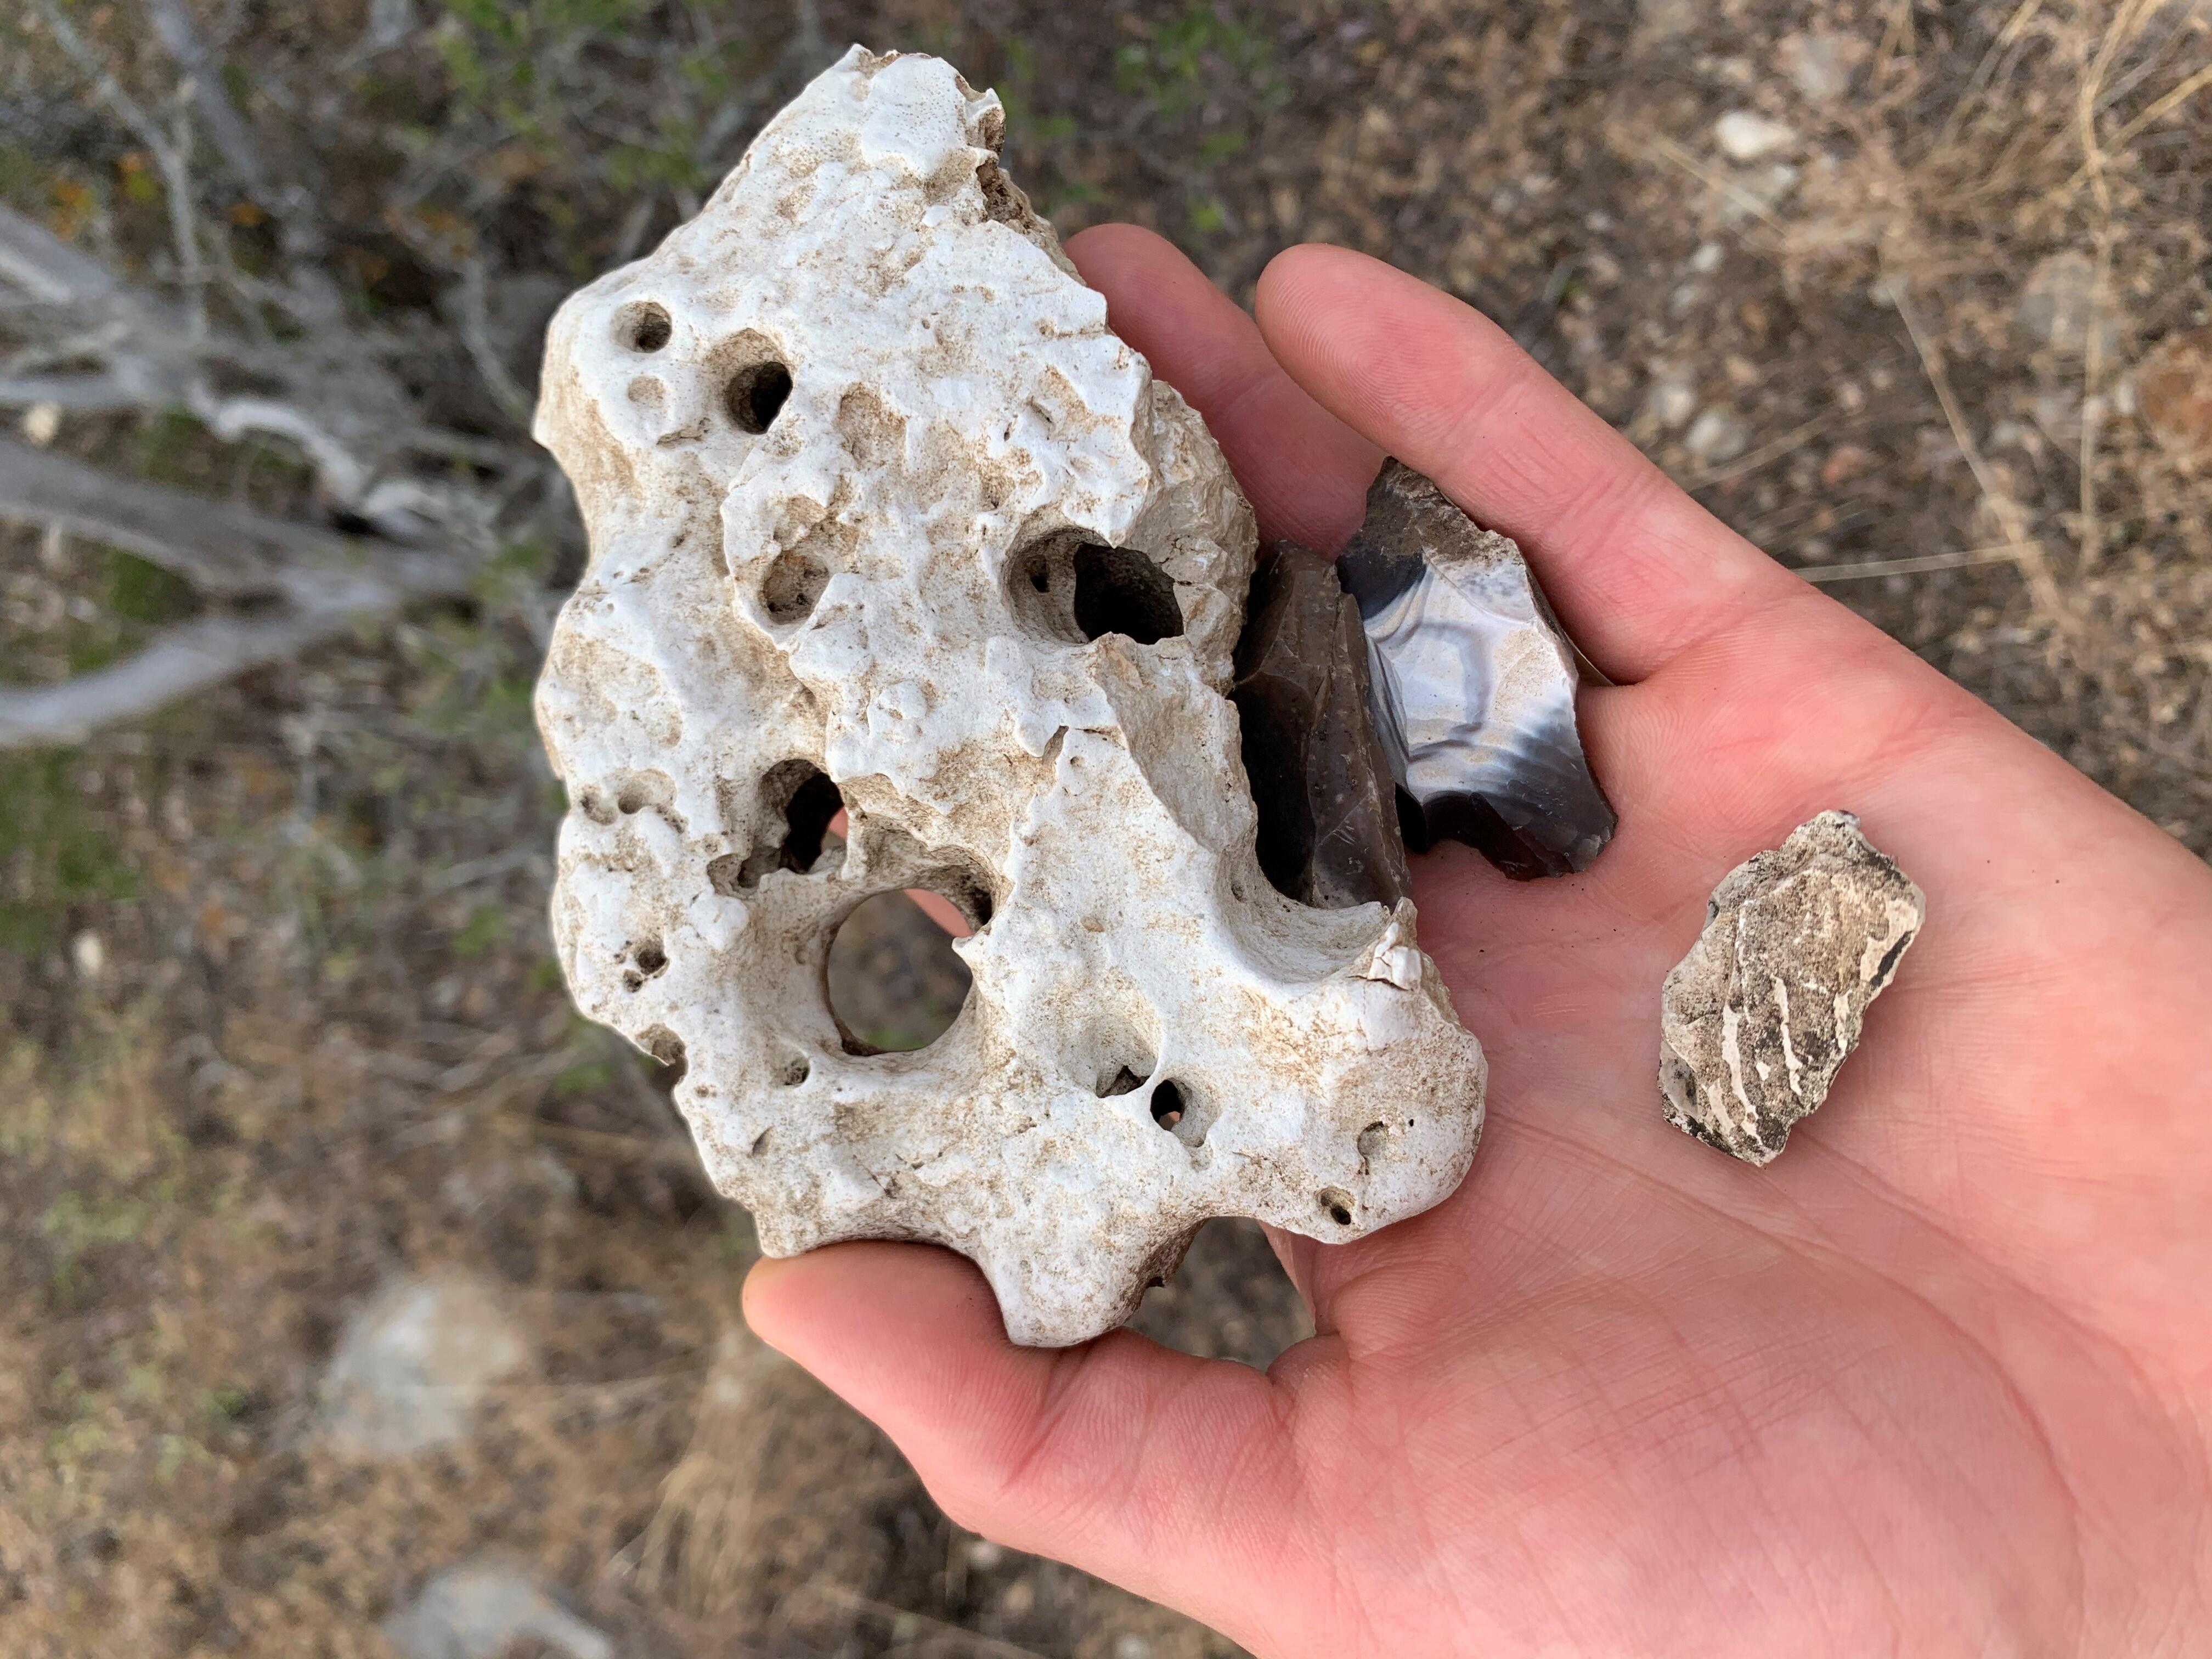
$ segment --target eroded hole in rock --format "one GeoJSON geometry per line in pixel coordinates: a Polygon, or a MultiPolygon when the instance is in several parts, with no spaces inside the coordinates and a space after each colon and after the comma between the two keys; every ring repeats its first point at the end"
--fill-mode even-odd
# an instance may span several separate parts
{"type": "Polygon", "coordinates": [[[1154,1121],[1165,1129],[1175,1131],[1185,1120],[1188,1109],[1182,1088],[1171,1079],[1163,1079],[1153,1090],[1151,1098],[1151,1112],[1154,1121]]]}
{"type": "Polygon", "coordinates": [[[1351,1194],[1340,1188],[1328,1188],[1322,1190],[1317,1195],[1319,1205],[1339,1226],[1351,1226],[1354,1219],[1354,1201],[1351,1194]]]}
{"type": "Polygon", "coordinates": [[[987,218],[1026,230],[1038,222],[1024,193],[1014,185],[995,160],[987,160],[977,167],[976,179],[984,198],[987,218]]]}
{"type": "Polygon", "coordinates": [[[1102,1098],[1109,1098],[1132,1093],[1143,1086],[1147,1073],[1140,1074],[1126,1064],[1115,1070],[1110,1076],[1102,1077],[1097,1085],[1096,1093],[1102,1098]]]}
{"type": "Polygon", "coordinates": [[[575,794],[575,805],[590,819],[603,825],[613,825],[621,817],[632,816],[649,809],[658,811],[681,832],[684,820],[672,808],[673,784],[667,774],[655,770],[615,772],[600,781],[581,786],[575,794]]]}
{"type": "Polygon", "coordinates": [[[790,368],[777,361],[748,365],[732,374],[725,397],[729,414],[741,430],[752,434],[765,434],[780,413],[793,386],[790,368]]]}
{"type": "MultiPolygon", "coordinates": [[[[657,1061],[664,1066],[680,1068],[686,1066],[686,1049],[682,1039],[665,1026],[656,1024],[647,1029],[640,1037],[641,1045],[657,1061]]],[[[655,1081],[661,1083],[672,1083],[676,1079],[663,1078],[655,1081]]]]}
{"type": "Polygon", "coordinates": [[[1110,633],[1121,634],[1141,646],[1182,635],[1185,624],[1170,577],[1152,559],[1134,550],[1085,544],[1075,550],[1073,606],[1075,623],[1087,641],[1110,633]]]}
{"type": "Polygon", "coordinates": [[[625,988],[633,993],[641,990],[647,982],[665,972],[668,965],[666,955],[659,939],[649,939],[635,945],[630,952],[629,965],[623,970],[623,980],[625,988]]]}
{"type": "Polygon", "coordinates": [[[921,902],[926,915],[934,911],[932,919],[952,937],[964,937],[988,926],[994,913],[994,896],[984,878],[974,870],[957,866],[931,872],[925,887],[913,890],[910,895],[921,902]],[[966,926],[964,930],[951,926],[942,908],[947,903],[966,926]]]}
{"type": "Polygon", "coordinates": [[[770,565],[763,582],[761,599],[763,609],[772,621],[783,625],[803,621],[811,611],[826,586],[830,574],[820,561],[803,549],[793,549],[780,555],[770,565]]]}
{"type": "MultiPolygon", "coordinates": [[[[827,996],[847,1051],[857,1054],[914,1051],[927,1047],[951,1028],[964,1005],[972,980],[944,929],[904,891],[876,894],[854,908],[840,926],[830,944],[825,973],[827,996]]],[[[958,896],[942,894],[957,908],[958,896]]]]}
{"type": "Polygon", "coordinates": [[[746,855],[726,854],[708,863],[708,878],[716,891],[728,896],[756,886],[765,875],[780,869],[810,873],[823,854],[831,823],[845,805],[836,786],[812,762],[796,757],[772,767],[759,782],[754,846],[746,855]]]}
{"type": "Polygon", "coordinates": [[[632,349],[647,355],[665,348],[672,336],[672,325],[668,312],[656,302],[644,302],[624,308],[617,319],[617,337],[632,349]]]}
{"type": "Polygon", "coordinates": [[[805,1083],[811,1074],[811,1062],[802,1054],[789,1052],[779,1060],[775,1075],[777,1084],[786,1087],[796,1087],[805,1083]]]}
{"type": "Polygon", "coordinates": [[[1091,642],[1107,634],[1119,634],[1142,646],[1183,635],[1184,621],[1171,578],[1145,552],[1083,541],[1079,532],[1063,532],[1037,540],[1015,551],[1007,564],[1006,596],[1018,620],[1037,636],[1075,643],[1091,642]]]}

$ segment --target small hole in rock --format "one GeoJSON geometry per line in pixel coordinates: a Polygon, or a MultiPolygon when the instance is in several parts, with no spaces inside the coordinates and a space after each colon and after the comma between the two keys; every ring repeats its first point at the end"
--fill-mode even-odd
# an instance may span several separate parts
{"type": "Polygon", "coordinates": [[[647,941],[637,948],[634,957],[639,970],[649,978],[656,976],[666,969],[668,960],[659,941],[647,941]]]}
{"type": "Polygon", "coordinates": [[[1340,1188],[1332,1188],[1322,1190],[1318,1195],[1320,1206],[1339,1226],[1352,1225],[1354,1218],[1353,1200],[1351,1194],[1340,1188]]]}
{"type": "Polygon", "coordinates": [[[793,387],[790,369],[781,362],[770,362],[747,366],[732,376],[725,399],[731,416],[741,430],[752,434],[764,434],[776,418],[793,387]]]}
{"type": "Polygon", "coordinates": [[[787,1057],[778,1066],[775,1076],[778,1084],[786,1087],[796,1087],[805,1083],[811,1074],[811,1064],[804,1055],[793,1054],[787,1057]]]}
{"type": "Polygon", "coordinates": [[[1156,562],[1137,550],[1085,544],[1077,549],[1074,558],[1073,617],[1086,640],[1094,641],[1109,633],[1120,634],[1142,646],[1182,635],[1185,625],[1170,577],[1156,562]]]}
{"type": "Polygon", "coordinates": [[[1048,592],[1050,586],[1050,573],[1048,566],[1041,563],[1030,569],[1029,579],[1033,590],[1038,592],[1048,592]]]}
{"type": "Polygon", "coordinates": [[[1145,1079],[1127,1065],[1123,1065],[1109,1078],[1102,1080],[1096,1091],[1102,1099],[1131,1094],[1141,1087],[1145,1079]]]}
{"type": "Polygon", "coordinates": [[[810,761],[797,757],[773,766],[759,782],[753,848],[741,860],[733,854],[715,859],[708,865],[708,874],[716,891],[727,896],[755,887],[764,876],[778,869],[809,873],[823,854],[832,820],[843,808],[843,799],[835,783],[810,761]]]}
{"type": "Polygon", "coordinates": [[[795,549],[784,552],[772,562],[763,580],[761,594],[763,609],[771,620],[780,624],[795,623],[810,615],[827,585],[829,572],[818,560],[802,550],[795,549]]]}
{"type": "MultiPolygon", "coordinates": [[[[686,1066],[686,1049],[682,1039],[665,1026],[655,1024],[639,1035],[639,1045],[663,1066],[682,1068],[686,1066]]],[[[671,1084],[681,1078],[683,1072],[679,1068],[675,1077],[660,1079],[663,1083],[671,1084]]]]}
{"type": "Polygon", "coordinates": [[[851,911],[830,942],[826,967],[827,995],[847,1050],[856,1054],[911,1051],[928,1047],[951,1027],[964,1004],[972,981],[967,966],[957,955],[944,929],[902,890],[874,895],[851,911]]]}
{"type": "Polygon", "coordinates": [[[657,352],[667,345],[672,335],[672,326],[668,313],[659,304],[648,302],[628,309],[623,315],[619,326],[630,348],[643,354],[657,352]]]}
{"type": "Polygon", "coordinates": [[[1155,1121],[1164,1129],[1173,1130],[1182,1122],[1186,1114],[1187,1107],[1180,1087],[1172,1079],[1164,1079],[1154,1088],[1151,1099],[1151,1112],[1155,1121]]]}

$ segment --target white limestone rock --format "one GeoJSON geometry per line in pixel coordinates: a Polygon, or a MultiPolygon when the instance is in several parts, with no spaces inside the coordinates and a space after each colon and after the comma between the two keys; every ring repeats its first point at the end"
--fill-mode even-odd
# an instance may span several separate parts
{"type": "Polygon", "coordinates": [[[1759,853],[1727,875],[1710,897],[1705,929],[1689,954],[1668,975],[1662,993],[1660,1084],[1665,1115],[1676,1127],[1743,1161],[1763,1166],[1781,1153],[1792,1125],[1820,1106],[1838,1070],[1858,1042],[1865,1009],[1890,982],[1923,924],[1925,898],[1893,861],[1871,846],[1850,813],[1830,810],[1794,830],[1779,849],[1759,853]]]}
{"type": "Polygon", "coordinates": [[[1468,1167],[1480,1121],[1486,1065],[1416,942],[1413,907],[1312,910],[1279,896],[1261,874],[1228,681],[1255,539],[1253,515],[1200,418],[1107,328],[1106,309],[997,165],[1003,110],[936,58],[853,50],[769,124],[704,210],[651,255],[573,295],[550,329],[537,430],[574,481],[592,541],[589,569],[562,615],[538,691],[539,725],[573,805],[560,834],[554,932],[579,1007],[687,1070],[677,1094],[716,1185],[751,1208],[770,1254],[862,1237],[935,1241],[979,1263],[1018,1342],[1072,1344],[1119,1324],[1208,1217],[1244,1214],[1330,1241],[1352,1238],[1437,1202],[1468,1167]],[[920,1052],[869,1054],[828,1006],[823,965],[837,924],[869,896],[916,885],[944,892],[977,925],[957,948],[975,983],[951,1030],[920,1052]],[[841,801],[851,813],[847,842],[821,833],[841,801]]]}

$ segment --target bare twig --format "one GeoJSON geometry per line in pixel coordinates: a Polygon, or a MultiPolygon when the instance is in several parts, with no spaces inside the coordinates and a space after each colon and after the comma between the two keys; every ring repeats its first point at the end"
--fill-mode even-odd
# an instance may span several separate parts
{"type": "MultiPolygon", "coordinates": [[[[2079,504],[2081,520],[2079,569],[2084,573],[2094,568],[2101,558],[2103,540],[2096,478],[2097,441],[2102,407],[2100,393],[2104,357],[2101,304],[2109,279],[2112,241],[2108,208],[2100,206],[2100,223],[2089,292],[2087,324],[2084,343],[2083,380],[2079,447],[2079,504]]],[[[2100,191],[2100,205],[2106,203],[2105,194],[2100,191]]]]}
{"type": "Polygon", "coordinates": [[[1921,323],[1905,278],[1892,270],[1885,274],[1885,287],[1910,336],[1956,442],[1989,507],[2012,545],[2027,550],[2020,561],[2038,604],[2055,626],[2068,628],[2073,616],[2050,570],[2048,558],[2022,507],[1990,467],[1955,397],[1936,344],[1921,323]]]}
{"type": "Polygon", "coordinates": [[[46,688],[0,690],[0,750],[77,743],[103,727],[143,718],[172,703],[264,664],[285,659],[350,630],[359,622],[389,614],[411,596],[394,587],[364,587],[360,605],[341,605],[263,617],[212,617],[179,625],[121,663],[46,688]]]}
{"type": "Polygon", "coordinates": [[[120,548],[183,575],[207,592],[230,597],[286,595],[307,603],[335,575],[349,577],[367,562],[360,539],[270,517],[179,489],[110,473],[58,454],[0,441],[0,520],[60,526],[72,534],[120,548]]]}
{"type": "Polygon", "coordinates": [[[146,715],[169,702],[265,663],[285,659],[422,599],[467,592],[476,568],[474,560],[363,542],[141,480],[115,477],[66,458],[13,443],[0,443],[0,518],[54,526],[130,550],[187,576],[209,592],[231,596],[282,595],[288,603],[272,615],[209,617],[172,628],[125,661],[54,686],[0,690],[0,749],[78,741],[95,729],[146,715]]]}
{"type": "Polygon", "coordinates": [[[33,0],[49,33],[91,82],[96,94],[133,132],[162,174],[165,198],[182,283],[185,285],[196,326],[204,321],[198,313],[199,288],[204,275],[185,150],[190,133],[167,133],[145,108],[131,97],[52,0],[33,0]]]}
{"type": "Polygon", "coordinates": [[[179,0],[142,0],[156,33],[184,76],[218,154],[242,185],[258,199],[269,194],[269,182],[250,130],[225,94],[219,70],[191,16],[179,0]]]}
{"type": "Polygon", "coordinates": [[[1767,443],[1731,460],[1692,473],[1678,481],[1685,489],[1695,489],[1748,473],[1798,450],[1832,423],[1833,415],[1824,411],[1767,443]]]}
{"type": "Polygon", "coordinates": [[[1738,182],[1707,165],[1679,143],[1662,133],[1652,132],[1634,142],[1645,154],[1662,159],[1726,198],[1743,211],[1759,221],[1778,235],[1783,233],[1783,226],[1765,204],[1738,182]]]}
{"type": "Polygon", "coordinates": [[[1977,65],[1947,118],[1938,140],[1938,148],[1948,144],[1956,136],[1969,108],[1984,90],[2002,55],[2023,34],[2040,7],[2041,0],[2021,0],[1977,65]]]}
{"type": "Polygon", "coordinates": [[[2004,562],[2021,562],[2040,551],[2033,545],[2006,544],[1995,546],[1944,553],[1832,565],[1795,568],[1795,572],[1808,582],[1823,585],[1868,578],[1929,573],[2004,562]]]}

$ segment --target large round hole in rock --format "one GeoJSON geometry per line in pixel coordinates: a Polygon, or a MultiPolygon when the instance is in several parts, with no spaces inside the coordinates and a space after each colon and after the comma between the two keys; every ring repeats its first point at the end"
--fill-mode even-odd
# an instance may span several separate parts
{"type": "Polygon", "coordinates": [[[1136,550],[1085,544],[1075,550],[1073,608],[1075,622],[1086,640],[1094,641],[1108,633],[1120,634],[1143,646],[1183,635],[1184,621],[1170,577],[1154,561],[1136,550]]]}
{"type": "Polygon", "coordinates": [[[781,362],[769,362],[746,366],[732,375],[726,397],[730,415],[742,431],[754,434],[764,434],[777,416],[793,387],[790,369],[781,362]]]}
{"type": "Polygon", "coordinates": [[[943,927],[905,892],[886,892],[866,900],[848,915],[830,943],[826,971],[828,998],[847,1051],[860,1054],[918,1050],[933,1042],[955,1022],[968,994],[972,979],[943,927]]]}

